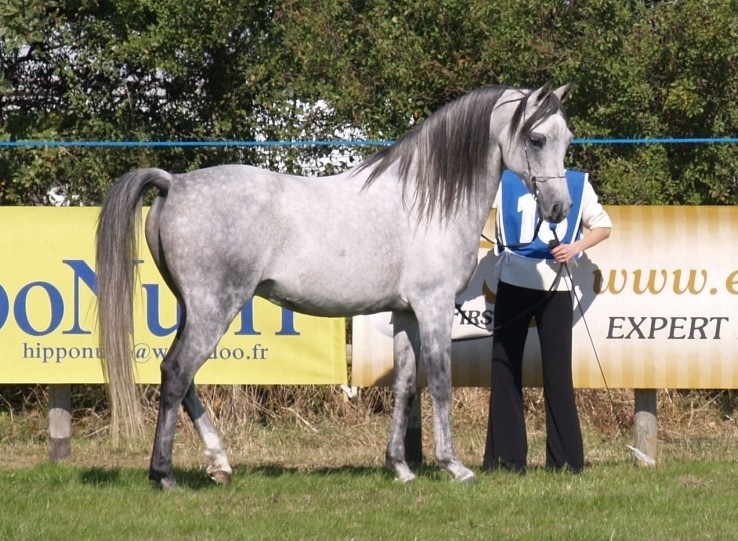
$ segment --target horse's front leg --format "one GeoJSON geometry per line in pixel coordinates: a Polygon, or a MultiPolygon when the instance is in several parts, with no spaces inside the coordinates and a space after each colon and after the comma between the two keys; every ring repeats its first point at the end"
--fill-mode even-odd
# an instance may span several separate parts
{"type": "Polygon", "coordinates": [[[452,394],[451,355],[453,312],[453,303],[434,303],[428,302],[416,312],[424,315],[419,320],[421,348],[421,357],[426,369],[428,388],[432,401],[434,416],[435,455],[438,466],[448,471],[457,482],[474,482],[475,474],[458,460],[453,444],[452,435],[451,410],[452,394]]]}
{"type": "Polygon", "coordinates": [[[228,460],[221,437],[203,406],[199,398],[194,384],[192,384],[186,393],[183,403],[184,408],[191,420],[202,442],[206,457],[210,460],[210,464],[207,468],[207,472],[211,479],[217,483],[225,485],[230,484],[232,477],[232,469],[228,460]]]}
{"type": "Polygon", "coordinates": [[[386,466],[395,473],[397,480],[404,483],[414,480],[415,476],[406,462],[405,449],[405,436],[407,428],[409,411],[415,397],[417,383],[416,379],[417,369],[417,355],[419,351],[418,340],[418,328],[416,316],[411,312],[395,311],[393,315],[394,343],[394,403],[390,435],[386,451],[386,466]]]}

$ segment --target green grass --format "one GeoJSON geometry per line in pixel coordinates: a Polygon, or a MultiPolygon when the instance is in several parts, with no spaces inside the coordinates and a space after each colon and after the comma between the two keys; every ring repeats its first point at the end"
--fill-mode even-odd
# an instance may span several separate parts
{"type": "MultiPolygon", "coordinates": [[[[390,416],[359,407],[336,414],[311,415],[286,407],[266,422],[254,416],[220,421],[235,469],[232,486],[213,486],[204,473],[205,460],[194,432],[184,416],[175,441],[174,462],[181,489],[167,494],[152,487],[146,476],[153,430],[152,422],[146,421],[147,438],[125,449],[110,449],[105,422],[89,414],[75,421],[71,458],[61,465],[48,464],[46,414],[10,415],[0,412],[0,540],[130,540],[351,539],[652,540],[736,539],[735,515],[738,498],[738,416],[696,395],[664,394],[660,403],[659,464],[655,467],[638,466],[625,446],[633,443],[632,426],[617,427],[608,401],[594,399],[581,401],[587,467],[581,476],[545,472],[545,433],[540,400],[529,400],[530,472],[524,476],[501,473],[484,475],[472,486],[457,485],[431,465],[418,468],[418,480],[406,486],[396,483],[382,465],[390,416]]],[[[484,447],[487,393],[455,392],[455,444],[461,460],[478,471],[484,447]]],[[[425,458],[432,463],[432,421],[429,407],[424,409],[423,433],[425,458]]],[[[619,418],[627,419],[633,405],[624,393],[619,418]]]]}
{"type": "Polygon", "coordinates": [[[480,482],[471,486],[457,485],[432,468],[422,468],[417,482],[407,485],[396,484],[382,468],[345,467],[306,471],[285,467],[237,468],[232,486],[212,486],[198,468],[176,471],[182,488],[169,494],[151,488],[143,468],[95,468],[42,464],[18,470],[0,470],[0,539],[153,539],[613,539],[624,540],[727,539],[735,537],[735,503],[738,499],[738,462],[672,462],[651,469],[625,462],[594,465],[580,475],[554,474],[535,468],[524,477],[502,473],[481,476],[480,482]]]}

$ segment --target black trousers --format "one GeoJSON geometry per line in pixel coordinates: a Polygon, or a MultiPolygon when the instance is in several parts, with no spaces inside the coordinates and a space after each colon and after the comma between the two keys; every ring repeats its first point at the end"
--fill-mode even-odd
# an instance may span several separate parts
{"type": "Polygon", "coordinates": [[[540,339],[547,436],[546,455],[546,467],[557,470],[567,469],[577,473],[583,469],[584,463],[582,438],[572,380],[572,334],[573,310],[570,291],[545,291],[523,288],[500,282],[495,303],[495,330],[492,353],[492,380],[489,407],[488,427],[483,465],[484,471],[499,467],[522,472],[527,466],[527,440],[522,393],[522,360],[530,319],[535,318],[540,339]]]}

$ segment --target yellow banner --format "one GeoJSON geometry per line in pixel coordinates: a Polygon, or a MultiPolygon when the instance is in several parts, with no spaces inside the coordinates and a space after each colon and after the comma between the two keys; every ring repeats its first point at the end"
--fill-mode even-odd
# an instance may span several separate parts
{"type": "MultiPolygon", "coordinates": [[[[0,383],[102,383],[103,379],[96,333],[94,244],[98,208],[2,207],[0,213],[0,383]]],[[[304,316],[257,298],[244,307],[196,378],[196,383],[251,384],[343,384],[347,379],[344,320],[304,316]]],[[[174,337],[178,319],[178,309],[174,298],[161,278],[142,238],[139,268],[140,280],[135,296],[135,352],[138,377],[140,383],[160,383],[159,365],[174,337]]]]}
{"type": "MultiPolygon", "coordinates": [[[[734,238],[738,222],[738,209],[733,207],[607,207],[614,225],[610,239],[591,249],[570,269],[578,300],[574,300],[573,363],[575,386],[583,388],[636,388],[738,388],[738,244],[734,238]]],[[[479,256],[480,264],[468,288],[457,300],[462,305],[463,315],[456,311],[452,352],[453,376],[455,386],[489,386],[495,284],[491,278],[496,257],[490,252],[491,244],[481,243],[479,256]]],[[[387,313],[353,319],[352,384],[357,386],[390,385],[392,376],[391,315],[387,313]]],[[[528,386],[540,386],[540,353],[535,325],[529,331],[524,363],[524,383],[528,386]]],[[[488,238],[493,238],[493,216],[485,229],[488,238]]]]}

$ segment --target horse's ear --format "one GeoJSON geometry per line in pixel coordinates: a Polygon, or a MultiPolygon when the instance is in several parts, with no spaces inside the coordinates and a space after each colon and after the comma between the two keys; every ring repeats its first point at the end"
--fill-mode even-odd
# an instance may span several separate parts
{"type": "Polygon", "coordinates": [[[532,91],[529,98],[529,103],[535,104],[536,106],[541,104],[546,97],[550,94],[551,90],[551,83],[552,82],[548,81],[541,87],[536,90],[532,91]]]}
{"type": "Polygon", "coordinates": [[[562,103],[567,100],[572,91],[574,87],[573,83],[568,83],[554,90],[553,92],[558,98],[562,103]]]}

